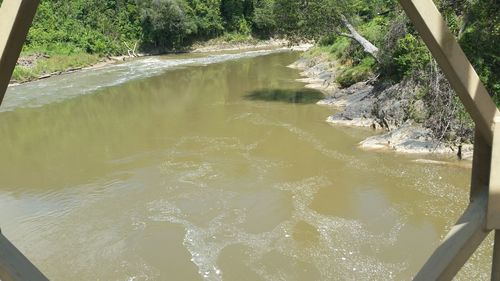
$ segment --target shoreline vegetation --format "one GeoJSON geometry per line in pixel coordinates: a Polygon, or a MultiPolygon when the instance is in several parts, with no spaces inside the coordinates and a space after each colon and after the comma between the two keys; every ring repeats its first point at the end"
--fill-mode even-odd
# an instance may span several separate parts
{"type": "Polygon", "coordinates": [[[188,49],[177,51],[157,53],[136,53],[135,51],[126,55],[116,56],[106,56],[102,57],[85,53],[64,55],[49,55],[41,54],[21,55],[16,66],[13,76],[8,87],[44,79],[54,76],[76,72],[81,70],[97,68],[103,67],[111,64],[126,61],[138,57],[186,53],[203,53],[246,50],[257,49],[268,49],[288,47],[292,50],[306,50],[313,46],[311,43],[303,43],[291,44],[289,40],[272,38],[267,40],[256,39],[251,37],[244,37],[247,39],[235,41],[231,41],[220,38],[213,39],[206,42],[195,44],[188,49]]]}
{"type": "MultiPolygon", "coordinates": [[[[26,41],[19,64],[14,73],[12,82],[23,82],[41,79],[90,67],[97,67],[132,57],[184,52],[209,52],[225,50],[240,50],[273,44],[295,45],[300,42],[316,42],[314,46],[296,66],[303,69],[310,82],[328,95],[323,104],[343,107],[343,111],[329,117],[329,123],[373,127],[388,132],[365,141],[361,147],[375,149],[387,148],[404,152],[455,154],[461,159],[470,157],[475,125],[412,24],[395,0],[360,1],[320,0],[82,0],[65,1],[47,0],[41,2],[26,41]]],[[[493,100],[500,106],[500,21],[500,2],[494,0],[472,1],[433,0],[454,35],[474,67],[493,100]]]]}

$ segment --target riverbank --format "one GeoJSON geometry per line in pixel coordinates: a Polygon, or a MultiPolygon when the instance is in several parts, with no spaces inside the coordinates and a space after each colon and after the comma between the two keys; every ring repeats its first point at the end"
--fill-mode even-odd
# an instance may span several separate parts
{"type": "MultiPolygon", "coordinates": [[[[56,55],[51,56],[42,54],[31,54],[20,57],[9,86],[12,86],[48,78],[54,76],[75,72],[77,71],[98,68],[132,59],[138,57],[168,54],[168,53],[135,53],[119,56],[109,56],[101,57],[97,55],[84,54],[56,55]]],[[[263,49],[286,48],[299,51],[304,51],[313,46],[307,43],[291,46],[287,40],[277,39],[262,40],[254,39],[235,41],[227,41],[223,39],[214,39],[203,43],[193,45],[191,48],[176,52],[179,53],[204,53],[228,51],[240,51],[254,49],[263,49]]]]}
{"type": "Polygon", "coordinates": [[[346,88],[340,88],[336,81],[336,77],[339,70],[338,64],[325,55],[317,55],[308,57],[303,57],[289,67],[301,70],[304,78],[299,80],[308,83],[306,87],[322,91],[325,95],[325,99],[321,100],[318,104],[335,108],[335,113],[325,120],[330,124],[342,126],[368,127],[375,130],[377,134],[364,140],[358,144],[360,148],[370,150],[388,150],[402,153],[421,154],[435,154],[455,156],[460,159],[472,160],[473,144],[462,144],[448,143],[436,138],[430,130],[415,120],[424,116],[425,109],[422,101],[415,98],[415,87],[408,80],[392,85],[385,85],[376,81],[376,77],[364,82],[360,82],[346,88]],[[411,114],[414,118],[409,118],[411,114]]]}

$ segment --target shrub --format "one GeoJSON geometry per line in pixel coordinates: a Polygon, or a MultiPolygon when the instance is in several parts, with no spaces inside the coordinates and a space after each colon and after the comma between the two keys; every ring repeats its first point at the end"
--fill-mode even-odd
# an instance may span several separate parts
{"type": "Polygon", "coordinates": [[[422,69],[431,61],[431,56],[427,48],[424,43],[413,35],[409,33],[402,38],[398,40],[394,54],[394,64],[401,79],[404,76],[409,76],[413,71],[422,69]]]}
{"type": "Polygon", "coordinates": [[[369,77],[373,75],[373,68],[376,63],[375,59],[371,57],[366,57],[357,65],[351,67],[347,67],[340,71],[337,76],[336,81],[341,87],[348,87],[358,82],[364,81],[368,79],[369,77]]]}

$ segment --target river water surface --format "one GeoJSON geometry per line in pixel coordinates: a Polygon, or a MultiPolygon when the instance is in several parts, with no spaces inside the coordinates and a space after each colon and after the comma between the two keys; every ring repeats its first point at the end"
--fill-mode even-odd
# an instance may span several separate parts
{"type": "MultiPolygon", "coordinates": [[[[375,132],[364,129],[331,126],[324,122],[333,109],[314,105],[321,95],[296,82],[298,71],[285,67],[298,58],[299,54],[282,51],[256,51],[237,54],[182,55],[144,58],[95,70],[65,75],[9,88],[0,116],[0,225],[4,234],[16,245],[52,280],[409,280],[426,260],[467,204],[470,170],[460,167],[423,164],[413,161],[421,157],[358,150],[357,143],[375,132]]],[[[488,280],[490,253],[484,245],[461,272],[457,280],[488,280]]]]}

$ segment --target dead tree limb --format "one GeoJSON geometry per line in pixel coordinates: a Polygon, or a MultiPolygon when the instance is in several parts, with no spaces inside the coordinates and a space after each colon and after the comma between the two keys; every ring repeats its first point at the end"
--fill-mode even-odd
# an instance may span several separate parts
{"type": "Polygon", "coordinates": [[[363,47],[365,52],[369,54],[373,57],[379,62],[379,48],[377,47],[364,37],[356,31],[356,30],[343,14],[340,14],[340,19],[343,25],[348,29],[349,33],[339,33],[339,35],[355,40],[358,43],[363,47]]]}

